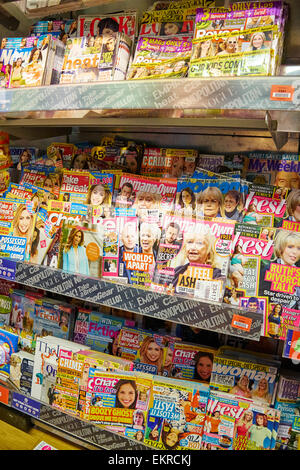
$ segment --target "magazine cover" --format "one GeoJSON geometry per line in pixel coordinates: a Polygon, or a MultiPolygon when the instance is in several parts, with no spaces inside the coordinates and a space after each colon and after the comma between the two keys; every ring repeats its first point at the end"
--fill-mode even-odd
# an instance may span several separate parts
{"type": "Polygon", "coordinates": [[[175,9],[182,8],[182,6],[186,7],[187,8],[191,8],[196,6],[198,8],[205,7],[210,8],[215,6],[215,1],[213,0],[184,0],[178,1],[169,0],[165,1],[156,1],[147,9],[150,10],[162,10],[175,9]]]}
{"type": "Polygon", "coordinates": [[[35,221],[36,213],[32,211],[30,204],[26,204],[12,200],[0,199],[0,253],[1,257],[8,258],[21,261],[28,260],[35,221]]]}
{"type": "Polygon", "coordinates": [[[18,335],[5,330],[6,329],[0,329],[0,376],[9,377],[10,371],[10,358],[12,354],[18,352],[18,335]]]}
{"type": "Polygon", "coordinates": [[[209,383],[210,381],[213,365],[214,356],[216,352],[214,349],[190,343],[180,342],[175,342],[173,352],[173,360],[172,358],[173,367],[171,372],[171,376],[177,379],[193,380],[205,383],[209,383]]]}
{"type": "Polygon", "coordinates": [[[90,173],[85,170],[73,170],[63,169],[62,174],[62,180],[61,184],[59,200],[62,201],[82,203],[85,203],[88,192],[90,181],[90,173]]]}
{"type": "Polygon", "coordinates": [[[81,204],[50,200],[46,209],[40,208],[37,213],[30,253],[30,262],[36,264],[42,264],[53,267],[58,267],[59,244],[61,236],[61,230],[64,222],[67,221],[69,225],[79,225],[87,215],[88,211],[88,206],[81,204]]]}
{"type": "Polygon", "coordinates": [[[233,397],[227,394],[213,391],[210,391],[207,406],[203,431],[202,446],[202,450],[233,450],[233,446],[234,442],[236,425],[240,418],[247,408],[247,405],[243,399],[244,398],[233,397]]]}
{"type": "Polygon", "coordinates": [[[248,29],[242,32],[221,33],[214,36],[203,36],[198,39],[193,40],[194,54],[191,60],[188,77],[234,76],[265,75],[271,75],[272,71],[274,51],[274,45],[277,35],[277,27],[272,27],[268,27],[248,29]],[[200,50],[208,45],[208,40],[212,48],[205,54],[200,50]]]}
{"type": "Polygon", "coordinates": [[[103,313],[81,308],[78,308],[77,310],[73,336],[73,341],[81,344],[90,346],[92,350],[104,352],[114,355],[116,355],[116,346],[120,330],[124,326],[134,327],[134,321],[110,315],[106,315],[103,313]]]}
{"type": "Polygon", "coordinates": [[[63,19],[61,20],[40,20],[33,24],[30,28],[30,35],[39,36],[49,33],[53,38],[62,39],[63,35],[67,33],[69,37],[75,37],[77,30],[77,19],[63,19]]]}
{"type": "Polygon", "coordinates": [[[11,293],[12,307],[9,320],[9,325],[19,330],[24,330],[30,333],[34,331],[35,309],[36,298],[29,293],[24,293],[23,291],[15,290],[11,293]]]}
{"type": "MultiPolygon", "coordinates": [[[[36,347],[35,352],[31,396],[46,403],[53,404],[53,391],[56,378],[58,357],[60,348],[74,352],[82,350],[83,346],[61,338],[57,338],[53,336],[38,336],[36,342],[36,347]]],[[[89,349],[86,345],[85,349],[89,349]]]]}
{"type": "Polygon", "coordinates": [[[20,185],[24,185],[26,183],[39,187],[43,187],[43,185],[48,173],[45,169],[41,170],[37,169],[25,168],[22,171],[21,177],[19,183],[20,185]]]}
{"type": "Polygon", "coordinates": [[[123,327],[118,336],[116,355],[134,362],[134,370],[156,375],[160,375],[163,373],[164,361],[164,348],[170,343],[169,338],[162,335],[155,334],[139,329],[134,329],[126,327],[123,327]]]}
{"type": "Polygon", "coordinates": [[[167,39],[164,37],[157,37],[145,36],[139,38],[137,44],[134,57],[127,74],[127,79],[137,79],[170,77],[183,77],[186,75],[192,50],[192,41],[180,38],[172,39],[167,39]]]}
{"type": "Polygon", "coordinates": [[[130,56],[131,40],[121,32],[114,36],[103,35],[95,38],[92,36],[69,39],[67,40],[60,78],[60,84],[91,82],[109,80],[123,80],[125,77],[130,56]]]}
{"type": "Polygon", "coordinates": [[[215,355],[211,377],[210,386],[211,389],[231,394],[235,396],[253,400],[257,402],[269,405],[273,404],[276,395],[278,368],[276,365],[272,365],[264,364],[262,360],[258,362],[257,358],[253,355],[251,360],[250,355],[248,361],[244,360],[240,360],[238,354],[234,358],[226,357],[218,354],[215,355]]]}
{"type": "Polygon", "coordinates": [[[10,360],[10,371],[9,378],[12,383],[22,392],[30,396],[33,371],[34,355],[24,351],[20,351],[12,354],[10,360]]]}
{"type": "MultiPolygon", "coordinates": [[[[85,419],[89,419],[90,399],[90,390],[88,390],[90,379],[101,372],[111,372],[115,370],[120,372],[125,371],[133,371],[133,363],[125,359],[113,356],[109,354],[91,350],[85,350],[78,352],[76,360],[83,362],[82,374],[79,383],[79,393],[77,410],[80,417],[85,419]]],[[[73,360],[75,359],[73,355],[73,360]]]]}
{"type": "Polygon", "coordinates": [[[152,387],[152,375],[140,374],[132,372],[123,373],[119,372],[109,373],[90,369],[89,374],[90,378],[88,383],[87,398],[89,402],[89,418],[90,422],[106,425],[124,425],[132,428],[135,412],[139,410],[146,415],[152,387]]]}
{"type": "MultiPolygon", "coordinates": [[[[10,59],[11,70],[10,71],[10,76],[8,86],[10,88],[37,86],[43,85],[45,81],[47,69],[47,62],[50,58],[51,53],[49,47],[42,52],[42,48],[37,47],[14,49],[10,59]]],[[[7,49],[8,52],[11,51],[7,49]]]]}
{"type": "Polygon", "coordinates": [[[245,178],[249,181],[258,184],[266,184],[289,189],[300,189],[300,161],[298,153],[259,152],[251,152],[244,156],[244,161],[242,175],[245,178]]]}
{"type": "Polygon", "coordinates": [[[137,31],[137,16],[136,12],[126,12],[114,15],[88,16],[78,16],[78,24],[77,37],[83,37],[81,36],[92,37],[107,35],[116,35],[117,32],[123,33],[134,41],[137,31]]]}
{"type": "Polygon", "coordinates": [[[85,276],[101,278],[102,253],[102,246],[103,240],[101,232],[96,228],[71,225],[71,226],[65,223],[62,228],[58,265],[59,268],[67,272],[80,274],[85,276]]]}
{"type": "Polygon", "coordinates": [[[166,215],[163,222],[163,231],[164,235],[160,242],[155,273],[153,278],[152,289],[161,292],[171,292],[183,296],[220,302],[223,295],[234,234],[234,223],[227,221],[211,221],[191,219],[170,216],[166,215]],[[168,240],[164,237],[168,234],[168,240]]]}
{"type": "Polygon", "coordinates": [[[123,174],[120,179],[119,186],[116,190],[114,195],[113,204],[115,208],[120,207],[131,207],[136,210],[136,214],[141,222],[157,223],[161,227],[161,216],[164,211],[169,211],[172,209],[176,193],[177,181],[175,178],[156,178],[127,174],[123,174]],[[124,191],[124,185],[126,190],[124,191]]]}
{"type": "Polygon", "coordinates": [[[33,162],[34,162],[37,157],[39,149],[35,147],[24,147],[10,146],[10,153],[12,161],[13,166],[17,168],[19,170],[21,170],[33,162]]]}
{"type": "MultiPolygon", "coordinates": [[[[288,194],[292,191],[285,188],[268,185],[261,185],[250,183],[249,186],[249,193],[246,199],[244,211],[243,222],[245,223],[258,225],[266,227],[282,226],[287,209],[287,200],[288,194]]],[[[263,236],[267,237],[269,232],[266,229],[263,236]]]]}
{"type": "Polygon", "coordinates": [[[91,171],[90,174],[89,187],[85,203],[93,207],[93,216],[103,216],[106,214],[110,214],[110,209],[112,205],[112,200],[114,189],[114,184],[115,176],[113,173],[109,173],[97,171],[91,171]]]}
{"type": "Polygon", "coordinates": [[[118,216],[114,218],[105,218],[102,223],[104,231],[103,250],[102,277],[108,279],[119,281],[119,282],[133,284],[138,277],[138,271],[145,279],[145,285],[147,276],[150,280],[151,272],[150,268],[154,265],[155,261],[153,253],[143,253],[140,248],[139,241],[139,222],[136,216],[118,216]]]}
{"type": "Polygon", "coordinates": [[[53,142],[48,146],[46,150],[47,160],[51,160],[53,162],[53,166],[60,168],[64,167],[69,169],[70,165],[71,160],[72,161],[76,151],[76,148],[74,144],[64,143],[57,143],[53,142]]]}
{"type": "Polygon", "coordinates": [[[276,430],[274,427],[278,418],[276,411],[272,408],[254,403],[249,403],[248,409],[247,407],[242,414],[236,424],[236,434],[234,440],[234,450],[272,450],[273,440],[275,436],[276,430]]]}
{"type": "Polygon", "coordinates": [[[156,177],[166,176],[167,177],[181,177],[183,174],[187,176],[192,176],[196,167],[198,151],[193,149],[178,149],[166,148],[146,147],[144,150],[141,168],[141,174],[150,175],[156,177]]]}
{"type": "Polygon", "coordinates": [[[208,10],[207,8],[198,8],[195,23],[195,27],[194,36],[196,39],[203,36],[212,36],[225,32],[233,32],[255,28],[257,27],[272,26],[277,23],[279,8],[282,8],[282,2],[278,1],[270,2],[270,5],[256,5],[248,3],[241,4],[238,6],[245,9],[235,8],[232,4],[228,7],[213,7],[208,10]]]}
{"type": "Polygon", "coordinates": [[[144,440],[145,443],[159,450],[200,450],[206,409],[209,393],[208,386],[204,384],[198,384],[194,382],[183,381],[179,381],[169,378],[153,377],[153,390],[150,401],[144,440]]]}
{"type": "Polygon", "coordinates": [[[50,299],[43,298],[35,302],[35,315],[33,328],[36,334],[40,336],[45,336],[52,335],[59,338],[70,339],[70,337],[73,325],[73,321],[74,307],[64,303],[55,301],[55,302],[50,299]]]}
{"type": "Polygon", "coordinates": [[[264,312],[265,336],[285,339],[288,327],[292,325],[298,326],[299,308],[299,297],[298,287],[300,247],[300,237],[299,233],[274,228],[268,229],[267,237],[260,235],[267,230],[263,227],[239,223],[236,227],[236,241],[229,268],[228,285],[232,289],[242,292],[244,297],[248,299],[242,306],[254,310],[264,312]],[[265,299],[263,307],[260,302],[265,299]]]}

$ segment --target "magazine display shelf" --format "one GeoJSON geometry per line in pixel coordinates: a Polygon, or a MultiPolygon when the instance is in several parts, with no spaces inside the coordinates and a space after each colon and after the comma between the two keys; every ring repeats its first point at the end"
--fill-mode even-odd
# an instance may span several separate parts
{"type": "Polygon", "coordinates": [[[149,118],[149,125],[168,117],[170,127],[195,127],[202,124],[197,120],[203,116],[207,127],[239,128],[251,127],[268,130],[278,150],[287,143],[290,133],[300,133],[300,77],[292,75],[265,77],[222,78],[217,80],[210,78],[197,79],[193,78],[153,80],[119,81],[81,84],[56,85],[31,88],[7,89],[0,89],[0,108],[1,128],[5,129],[20,125],[53,126],[59,118],[59,125],[71,126],[76,125],[95,125],[95,120],[105,126],[105,120],[112,116],[129,118],[138,123],[141,118],[145,118],[143,126],[149,118]],[[215,112],[216,108],[221,112],[215,112]]]}
{"type": "Polygon", "coordinates": [[[83,447],[86,442],[87,448],[107,450],[117,450],[117,449],[138,451],[150,449],[147,445],[92,424],[88,421],[76,417],[30,397],[30,396],[19,391],[14,391],[7,382],[0,381],[0,403],[12,408],[29,416],[35,421],[45,423],[53,432],[53,428],[61,432],[65,438],[67,433],[72,441],[72,436],[76,438],[83,447]]]}
{"type": "MultiPolygon", "coordinates": [[[[125,310],[163,320],[192,326],[250,340],[259,341],[262,324],[262,314],[245,310],[222,303],[217,304],[157,293],[135,287],[69,273],[57,269],[21,262],[10,262],[13,266],[14,273],[9,278],[23,285],[41,289],[62,295],[87,301],[98,304],[125,310]]],[[[8,279],[7,275],[8,269],[5,268],[4,260],[0,260],[0,277],[4,277],[2,272],[6,272],[5,278],[8,279]]]]}

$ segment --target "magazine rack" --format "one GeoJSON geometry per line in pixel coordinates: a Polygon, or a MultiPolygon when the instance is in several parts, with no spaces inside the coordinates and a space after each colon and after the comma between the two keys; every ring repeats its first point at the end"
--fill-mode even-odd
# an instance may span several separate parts
{"type": "Polygon", "coordinates": [[[76,438],[79,443],[85,447],[94,449],[111,450],[117,450],[117,449],[138,451],[145,450],[149,450],[149,446],[134,440],[92,424],[85,420],[80,419],[70,414],[61,411],[51,406],[37,400],[19,391],[15,391],[9,381],[5,382],[0,379],[0,403],[26,414],[31,417],[33,421],[44,424],[49,428],[53,428],[63,433],[64,437],[68,434],[76,438]]]}
{"type": "Polygon", "coordinates": [[[10,261],[7,267],[7,260],[0,259],[0,277],[13,280],[25,286],[37,288],[98,304],[125,310],[171,322],[183,324],[251,340],[259,341],[262,324],[262,314],[245,310],[222,303],[216,304],[156,293],[131,286],[118,284],[100,279],[87,277],[75,274],[67,273],[57,269],[26,263],[10,261]]]}

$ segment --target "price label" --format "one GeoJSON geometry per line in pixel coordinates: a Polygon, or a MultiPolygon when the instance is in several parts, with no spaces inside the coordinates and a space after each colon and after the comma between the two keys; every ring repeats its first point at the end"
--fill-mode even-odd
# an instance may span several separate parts
{"type": "Polygon", "coordinates": [[[0,258],[0,278],[8,280],[13,281],[15,280],[16,266],[16,262],[8,259],[2,258],[0,258]]]}
{"type": "Polygon", "coordinates": [[[270,98],[273,101],[284,101],[291,102],[293,98],[294,91],[294,87],[286,85],[281,85],[283,86],[277,85],[272,85],[271,89],[270,98]]]}
{"type": "Polygon", "coordinates": [[[38,418],[40,414],[40,410],[41,404],[38,402],[28,397],[15,392],[14,391],[12,398],[12,407],[18,410],[35,418],[38,418]]]}
{"type": "Polygon", "coordinates": [[[0,386],[0,402],[5,404],[8,405],[9,397],[9,390],[4,387],[0,386]]]}
{"type": "Polygon", "coordinates": [[[239,315],[233,315],[231,326],[238,329],[245,331],[250,332],[251,327],[252,323],[252,319],[239,315]]]}

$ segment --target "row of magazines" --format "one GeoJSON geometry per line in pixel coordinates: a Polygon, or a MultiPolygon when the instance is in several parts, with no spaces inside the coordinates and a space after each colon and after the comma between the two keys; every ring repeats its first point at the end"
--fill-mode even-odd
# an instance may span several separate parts
{"type": "Polygon", "coordinates": [[[262,335],[285,339],[289,327],[298,327],[300,302],[299,281],[300,240],[298,211],[300,194],[299,154],[259,153],[230,156],[205,156],[192,149],[164,149],[145,147],[140,161],[131,144],[116,151],[117,145],[95,147],[94,160],[89,160],[88,154],[77,149],[71,162],[101,162],[98,170],[65,168],[63,156],[64,144],[53,144],[46,150],[53,160],[46,157],[22,167],[19,183],[8,182],[0,200],[0,255],[18,261],[25,261],[87,276],[96,277],[153,291],[208,302],[225,303],[261,313],[263,320],[262,335]],[[125,162],[125,172],[121,165],[113,170],[113,161],[125,162]],[[218,173],[202,168],[206,160],[218,173]],[[250,180],[244,180],[237,167],[243,168],[250,180]],[[227,172],[221,174],[217,169],[226,165],[231,166],[227,172]],[[263,177],[269,180],[269,184],[262,184],[255,179],[263,177]],[[129,173],[128,167],[135,170],[139,167],[141,174],[129,173]],[[49,160],[58,166],[47,166],[49,160]],[[176,171],[183,176],[171,176],[176,171]],[[104,148],[104,155],[97,159],[104,148]],[[153,173],[160,176],[146,176],[153,173]]]}
{"type": "Polygon", "coordinates": [[[248,2],[234,3],[226,7],[215,7],[212,0],[188,0],[180,2],[169,2],[160,6],[166,9],[160,9],[158,3],[153,9],[145,11],[140,18],[132,11],[109,15],[78,16],[77,20],[40,21],[31,26],[28,37],[5,37],[1,39],[0,58],[0,70],[1,86],[12,88],[58,84],[96,82],[100,81],[189,77],[202,77],[276,75],[279,69],[283,52],[284,34],[288,13],[288,6],[281,0],[270,2],[248,2]]]}
{"type": "MultiPolygon", "coordinates": [[[[193,344],[181,342],[179,338],[151,333],[140,329],[123,326],[117,331],[117,323],[122,324],[122,320],[80,308],[76,317],[77,343],[53,336],[37,336],[34,355],[17,349],[18,335],[6,329],[0,329],[0,343],[8,341],[11,346],[10,357],[1,370],[18,390],[57,409],[158,449],[163,450],[269,450],[285,448],[294,433],[299,432],[299,376],[280,368],[280,362],[275,356],[222,346],[218,350],[193,344]],[[105,351],[94,350],[79,340],[79,330],[82,335],[86,327],[86,335],[112,346],[105,351]]],[[[37,320],[49,321],[40,298],[37,302],[37,320]]],[[[16,292],[11,319],[15,318],[15,309],[19,300],[16,292]]],[[[28,317],[25,311],[24,323],[28,328],[28,317]]]]}

